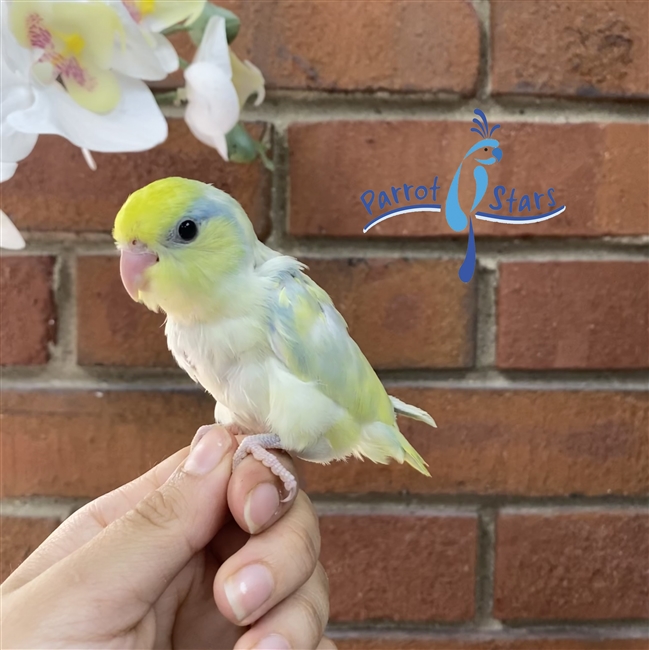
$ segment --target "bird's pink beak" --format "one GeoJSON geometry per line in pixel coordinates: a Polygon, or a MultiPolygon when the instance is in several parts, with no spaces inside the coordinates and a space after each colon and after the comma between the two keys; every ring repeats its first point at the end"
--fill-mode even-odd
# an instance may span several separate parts
{"type": "Polygon", "coordinates": [[[144,272],[158,261],[158,256],[150,250],[144,249],[140,250],[126,249],[121,250],[120,271],[121,278],[125,288],[133,300],[139,301],[139,291],[146,289],[147,280],[144,272]]]}

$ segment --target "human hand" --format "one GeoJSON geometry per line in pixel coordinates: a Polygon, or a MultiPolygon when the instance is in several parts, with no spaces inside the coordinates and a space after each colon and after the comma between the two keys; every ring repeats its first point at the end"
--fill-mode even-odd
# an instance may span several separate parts
{"type": "MultiPolygon", "coordinates": [[[[134,481],[90,503],[69,517],[1,586],[3,648],[141,648],[336,649],[322,634],[328,617],[328,592],[326,575],[318,561],[320,543],[318,521],[309,499],[299,491],[293,503],[279,503],[278,481],[269,470],[249,456],[231,475],[234,439],[223,427],[201,427],[190,448],[182,449],[134,481]]],[[[281,461],[296,475],[290,459],[282,454],[281,461]]]]}

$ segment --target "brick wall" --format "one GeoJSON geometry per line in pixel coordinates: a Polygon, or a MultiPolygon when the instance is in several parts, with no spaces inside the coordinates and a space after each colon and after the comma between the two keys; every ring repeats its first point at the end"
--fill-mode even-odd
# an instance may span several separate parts
{"type": "Polygon", "coordinates": [[[436,432],[407,420],[402,429],[431,464],[431,480],[399,466],[380,467],[354,461],[325,468],[304,463],[303,479],[322,513],[323,557],[332,583],[332,632],[342,649],[531,649],[576,650],[645,648],[649,601],[649,522],[646,498],[649,486],[648,325],[648,6],[644,1],[567,2],[555,0],[420,2],[229,2],[244,26],[235,48],[265,71],[270,93],[264,106],[247,117],[271,132],[276,171],[227,163],[190,137],[177,109],[169,109],[170,139],[156,150],[140,154],[96,156],[99,171],[90,173],[74,146],[46,136],[2,192],[2,206],[28,236],[28,250],[1,257],[3,576],[10,572],[76,505],[132,478],[189,441],[199,425],[210,421],[212,405],[172,364],[160,327],[162,318],[132,303],[121,286],[109,231],[116,211],[131,190],[157,178],[178,174],[214,183],[238,197],[268,244],[308,261],[313,277],[332,294],[358,342],[394,394],[432,411],[440,426],[436,432]],[[471,138],[468,130],[476,105],[502,126],[499,137],[506,157],[493,171],[493,180],[525,193],[553,185],[569,206],[566,214],[527,228],[477,222],[478,270],[470,286],[456,278],[467,241],[448,230],[442,215],[416,214],[393,219],[361,235],[366,216],[358,198],[365,189],[432,182],[431,173],[448,183],[471,138]]]}

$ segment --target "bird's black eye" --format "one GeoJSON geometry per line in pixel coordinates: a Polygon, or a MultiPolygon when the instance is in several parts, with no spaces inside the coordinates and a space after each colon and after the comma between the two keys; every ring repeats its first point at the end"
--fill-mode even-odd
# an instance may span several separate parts
{"type": "Polygon", "coordinates": [[[488,151],[488,148],[486,147],[485,146],[484,151],[488,151]]]}
{"type": "Polygon", "coordinates": [[[190,220],[185,220],[179,224],[178,229],[178,234],[181,240],[188,242],[196,238],[198,233],[198,229],[197,225],[194,221],[190,220]]]}

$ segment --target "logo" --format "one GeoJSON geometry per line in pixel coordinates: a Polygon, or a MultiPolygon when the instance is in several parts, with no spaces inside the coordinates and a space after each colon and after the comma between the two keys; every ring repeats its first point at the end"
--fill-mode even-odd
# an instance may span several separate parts
{"type": "MultiPolygon", "coordinates": [[[[460,203],[460,191],[462,183],[467,183],[466,175],[462,175],[463,166],[468,167],[472,164],[473,188],[468,188],[473,197],[469,213],[474,215],[476,219],[498,223],[525,225],[537,223],[551,219],[565,211],[566,205],[559,206],[554,196],[555,188],[549,188],[543,193],[535,192],[518,197],[513,187],[507,197],[507,187],[498,184],[493,190],[493,202],[488,204],[489,211],[476,211],[486,194],[489,186],[489,175],[488,168],[503,161],[503,153],[499,141],[492,136],[502,125],[496,124],[490,128],[485,113],[478,108],[473,113],[479,117],[472,120],[475,126],[469,130],[479,135],[479,141],[470,147],[460,163],[450,184],[444,203],[444,211],[447,224],[454,232],[462,232],[469,225],[467,250],[458,274],[463,283],[469,282],[474,274],[476,262],[476,249],[472,218],[466,215],[460,203]]],[[[442,206],[437,200],[441,188],[438,183],[439,177],[435,176],[432,185],[415,187],[407,184],[399,187],[391,187],[391,192],[381,191],[378,196],[377,205],[380,214],[374,216],[372,210],[376,196],[374,190],[366,190],[359,198],[365,209],[373,218],[363,228],[364,233],[385,220],[412,212],[441,212],[442,206]],[[412,204],[415,199],[418,203],[412,204]]]]}

